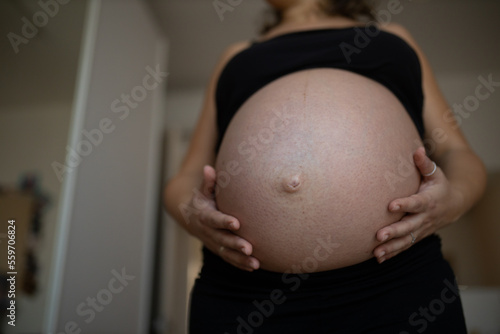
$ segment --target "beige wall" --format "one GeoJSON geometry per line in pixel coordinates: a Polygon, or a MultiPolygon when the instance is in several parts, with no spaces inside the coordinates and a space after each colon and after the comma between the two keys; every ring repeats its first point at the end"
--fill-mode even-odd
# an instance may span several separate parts
{"type": "Polygon", "coordinates": [[[459,283],[463,285],[484,286],[500,286],[500,247],[498,241],[500,238],[500,200],[500,172],[489,173],[489,180],[486,192],[481,201],[465,216],[453,226],[439,232],[443,239],[443,251],[445,255],[449,260],[454,268],[459,283]]]}
{"type": "MultiPolygon", "coordinates": [[[[443,251],[454,267],[459,283],[465,285],[493,285],[500,286],[500,278],[498,274],[498,269],[500,261],[500,246],[491,239],[500,234],[500,214],[498,210],[500,206],[500,185],[498,178],[500,171],[500,132],[498,128],[500,121],[500,86],[490,97],[481,103],[478,109],[472,112],[465,118],[458,115],[462,122],[462,129],[470,144],[486,165],[489,174],[488,189],[482,201],[470,212],[455,224],[439,232],[443,239],[443,251]]],[[[457,72],[438,75],[438,80],[447,99],[450,104],[462,103],[467,96],[474,95],[475,89],[479,83],[478,76],[488,77],[491,73],[495,82],[500,82],[500,66],[492,71],[482,70],[467,72],[457,72]]],[[[487,46],[482,50],[486,52],[487,46]]]]}

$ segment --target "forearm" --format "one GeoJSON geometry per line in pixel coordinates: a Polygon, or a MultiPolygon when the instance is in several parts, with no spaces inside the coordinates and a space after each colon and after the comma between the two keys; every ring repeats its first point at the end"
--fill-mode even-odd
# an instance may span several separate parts
{"type": "Polygon", "coordinates": [[[202,178],[192,175],[179,174],[170,180],[167,185],[164,192],[164,205],[167,211],[186,231],[190,232],[188,228],[188,219],[190,215],[194,213],[195,209],[190,207],[191,198],[193,197],[193,191],[199,188],[202,178]]]}
{"type": "Polygon", "coordinates": [[[484,192],[486,184],[486,171],[484,165],[474,152],[467,148],[461,148],[459,149],[451,149],[444,153],[438,158],[436,158],[436,162],[442,170],[450,183],[453,190],[454,202],[454,210],[450,211],[449,222],[455,221],[468,211],[481,197],[484,192]]]}

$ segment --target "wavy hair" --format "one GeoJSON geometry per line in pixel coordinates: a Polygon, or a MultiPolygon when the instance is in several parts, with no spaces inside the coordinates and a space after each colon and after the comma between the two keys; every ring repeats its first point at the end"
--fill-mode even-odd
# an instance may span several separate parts
{"type": "MultiPolygon", "coordinates": [[[[327,14],[332,16],[339,15],[352,19],[362,21],[364,20],[369,21],[377,21],[373,13],[373,5],[369,4],[367,0],[323,0],[320,4],[322,10],[327,14]]],[[[262,34],[280,24],[283,18],[281,12],[275,9],[272,9],[261,30],[262,34]]]]}

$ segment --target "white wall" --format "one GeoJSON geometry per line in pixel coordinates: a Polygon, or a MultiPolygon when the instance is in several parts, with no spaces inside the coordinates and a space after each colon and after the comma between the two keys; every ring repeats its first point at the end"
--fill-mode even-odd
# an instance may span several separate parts
{"type": "Polygon", "coordinates": [[[65,175],[62,207],[58,223],[57,246],[54,256],[54,273],[46,332],[82,332],[111,334],[144,333],[148,332],[151,301],[154,240],[154,232],[159,194],[161,142],[163,124],[161,103],[166,80],[166,45],[143,1],[90,0],[86,21],[75,103],[72,118],[69,146],[77,151],[83,142],[87,153],[80,153],[81,158],[76,164],[74,157],[62,162],[72,170],[65,175]],[[97,133],[93,141],[82,135],[84,131],[97,133]],[[124,102],[128,95],[131,102],[124,102]],[[158,68],[158,76],[152,76],[158,68]]]}
{"type": "MultiPolygon", "coordinates": [[[[85,7],[85,1],[73,1],[59,7],[56,15],[50,18],[46,26],[39,28],[37,35],[29,39],[28,43],[20,45],[17,54],[6,37],[8,32],[22,35],[23,17],[31,21],[33,14],[41,10],[37,0],[0,1],[0,29],[4,38],[0,41],[0,58],[2,65],[2,73],[0,77],[0,159],[0,185],[16,188],[22,173],[33,173],[40,178],[40,190],[50,198],[50,203],[43,211],[40,235],[35,241],[34,249],[38,267],[36,278],[37,291],[30,297],[16,291],[17,313],[16,327],[2,326],[1,333],[41,333],[48,295],[56,220],[60,202],[61,185],[51,167],[52,161],[64,159],[67,138],[72,107],[72,102],[81,34],[81,29],[85,7]]],[[[5,318],[0,321],[5,325],[5,318]]]]}
{"type": "Polygon", "coordinates": [[[192,129],[197,121],[197,119],[201,110],[204,94],[205,87],[193,87],[192,89],[178,90],[170,90],[167,92],[166,111],[166,127],[176,129],[192,129]]]}
{"type": "MultiPolygon", "coordinates": [[[[164,226],[161,238],[163,242],[160,266],[160,284],[158,292],[159,302],[155,322],[155,326],[159,333],[187,333],[188,296],[195,278],[199,272],[201,253],[201,242],[187,234],[183,228],[169,216],[165,212],[163,216],[164,226]]],[[[167,129],[166,144],[166,158],[165,173],[166,179],[174,176],[181,163],[188,146],[189,132],[177,127],[167,129]]],[[[167,99],[167,110],[170,110],[172,99],[167,99]]]]}
{"type": "Polygon", "coordinates": [[[0,112],[0,154],[3,158],[0,167],[0,184],[4,186],[16,186],[21,174],[29,172],[39,176],[41,182],[40,189],[50,197],[50,204],[44,211],[42,218],[41,233],[35,246],[37,262],[39,269],[37,276],[38,291],[32,296],[18,295],[18,309],[16,327],[6,326],[5,333],[35,333],[40,331],[42,327],[44,312],[46,305],[49,281],[54,237],[61,185],[50,166],[53,161],[64,159],[64,147],[67,139],[71,108],[71,103],[55,102],[51,104],[45,104],[36,106],[11,107],[0,112]]]}

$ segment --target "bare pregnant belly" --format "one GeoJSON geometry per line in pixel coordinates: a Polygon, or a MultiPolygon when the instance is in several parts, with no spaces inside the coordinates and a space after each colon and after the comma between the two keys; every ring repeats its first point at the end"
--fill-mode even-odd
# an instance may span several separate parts
{"type": "Polygon", "coordinates": [[[217,177],[216,202],[219,210],[237,218],[242,223],[238,234],[254,245],[254,256],[260,260],[262,269],[283,272],[322,271],[352,265],[373,257],[372,251],[378,244],[375,234],[379,229],[400,219],[402,215],[389,213],[388,206],[391,200],[416,193],[420,180],[420,176],[410,157],[421,142],[416,128],[399,100],[385,87],[365,77],[346,71],[331,69],[315,69],[298,72],[282,77],[259,90],[243,104],[230,123],[224,136],[216,162],[217,177]]]}

